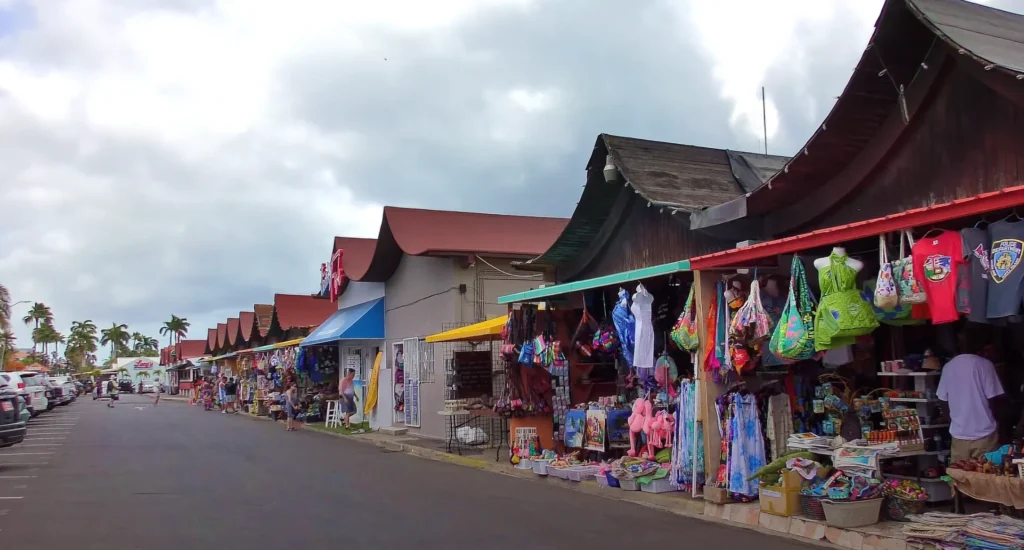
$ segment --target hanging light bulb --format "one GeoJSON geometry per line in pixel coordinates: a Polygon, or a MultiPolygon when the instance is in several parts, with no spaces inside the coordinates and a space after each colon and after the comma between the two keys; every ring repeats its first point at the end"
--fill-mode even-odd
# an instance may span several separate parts
{"type": "Polygon", "coordinates": [[[604,178],[607,183],[619,182],[619,172],[611,155],[606,155],[606,164],[603,170],[604,178]]]}

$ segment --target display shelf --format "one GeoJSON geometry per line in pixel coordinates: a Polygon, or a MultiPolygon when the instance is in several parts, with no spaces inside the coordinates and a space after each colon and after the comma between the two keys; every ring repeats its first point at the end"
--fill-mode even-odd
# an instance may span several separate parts
{"type": "Polygon", "coordinates": [[[940,401],[936,398],[907,398],[898,397],[894,398],[887,398],[889,402],[898,403],[932,403],[940,401]]]}
{"type": "Polygon", "coordinates": [[[923,429],[937,429],[946,428],[950,427],[950,424],[946,423],[947,424],[922,424],[921,427],[923,429]]]}
{"type": "Polygon", "coordinates": [[[880,372],[876,373],[880,376],[893,377],[921,377],[940,376],[942,372],[938,371],[932,371],[910,372],[906,373],[892,372],[880,372]]]}

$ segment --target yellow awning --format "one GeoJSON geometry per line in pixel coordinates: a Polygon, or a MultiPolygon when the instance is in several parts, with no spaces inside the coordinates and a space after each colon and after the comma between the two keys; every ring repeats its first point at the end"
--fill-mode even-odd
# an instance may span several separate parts
{"type": "Polygon", "coordinates": [[[283,348],[288,347],[295,346],[301,343],[305,338],[300,338],[296,339],[274,344],[274,348],[283,348]]]}
{"type": "Polygon", "coordinates": [[[507,320],[507,315],[464,327],[459,328],[432,335],[426,337],[425,341],[428,343],[462,341],[483,341],[500,340],[502,330],[506,324],[507,320]]]}

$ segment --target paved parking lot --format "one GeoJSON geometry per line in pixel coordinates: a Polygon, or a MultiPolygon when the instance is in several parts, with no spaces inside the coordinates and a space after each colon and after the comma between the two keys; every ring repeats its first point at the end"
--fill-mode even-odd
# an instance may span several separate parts
{"type": "MultiPolygon", "coordinates": [[[[30,421],[28,435],[23,443],[0,450],[0,516],[6,516],[26,499],[31,498],[33,487],[38,488],[38,482],[44,468],[48,467],[62,454],[69,435],[75,430],[80,418],[76,403],[57,408],[30,421]]],[[[0,540],[5,540],[2,534],[0,540]]]]}

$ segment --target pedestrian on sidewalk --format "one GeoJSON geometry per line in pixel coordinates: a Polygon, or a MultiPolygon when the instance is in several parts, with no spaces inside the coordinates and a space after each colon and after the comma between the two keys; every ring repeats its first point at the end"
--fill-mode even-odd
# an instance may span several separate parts
{"type": "Polygon", "coordinates": [[[226,409],[222,412],[226,414],[229,412],[234,413],[238,412],[236,408],[237,394],[237,383],[232,376],[225,385],[226,409]]]}
{"type": "Polygon", "coordinates": [[[159,382],[155,384],[154,391],[155,395],[153,405],[155,407],[158,405],[162,391],[163,391],[163,384],[159,382]]]}
{"type": "Polygon", "coordinates": [[[297,431],[297,423],[295,422],[299,407],[299,399],[297,386],[295,382],[291,382],[284,396],[284,404],[286,415],[286,431],[297,431]]]}
{"type": "Polygon", "coordinates": [[[107,391],[109,399],[107,406],[109,408],[114,408],[114,401],[117,396],[117,386],[114,382],[113,377],[107,381],[107,391]]]}
{"type": "Polygon", "coordinates": [[[351,429],[351,417],[356,411],[354,380],[355,370],[350,368],[346,370],[345,375],[341,381],[339,389],[342,399],[342,409],[344,413],[344,425],[347,429],[351,429]]]}

